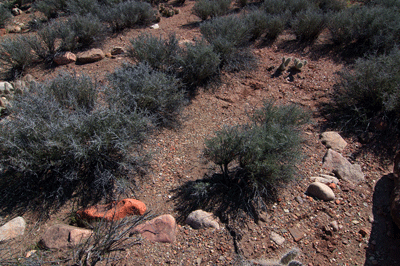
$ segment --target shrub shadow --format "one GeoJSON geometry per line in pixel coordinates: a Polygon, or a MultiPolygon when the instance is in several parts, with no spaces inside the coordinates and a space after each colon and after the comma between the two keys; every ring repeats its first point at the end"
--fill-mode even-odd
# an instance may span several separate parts
{"type": "Polygon", "coordinates": [[[400,231],[392,220],[390,213],[390,201],[391,195],[394,185],[394,183],[389,174],[381,177],[376,183],[374,191],[372,204],[373,220],[372,228],[366,252],[365,266],[376,265],[386,266],[393,265],[399,265],[400,261],[400,254],[397,249],[400,245],[400,231]]]}
{"type": "MultiPolygon", "coordinates": [[[[175,209],[179,214],[177,220],[182,223],[191,212],[200,209],[214,213],[222,222],[226,224],[234,220],[237,225],[243,224],[248,217],[251,217],[255,222],[259,222],[259,211],[265,211],[266,203],[276,200],[276,190],[271,187],[268,190],[268,197],[260,195],[255,195],[255,190],[242,179],[236,177],[234,182],[227,182],[222,174],[215,173],[211,176],[205,175],[203,179],[199,179],[194,181],[189,181],[175,189],[171,190],[173,194],[171,200],[175,202],[175,209]]],[[[237,175],[239,171],[236,170],[232,175],[237,175]]]]}

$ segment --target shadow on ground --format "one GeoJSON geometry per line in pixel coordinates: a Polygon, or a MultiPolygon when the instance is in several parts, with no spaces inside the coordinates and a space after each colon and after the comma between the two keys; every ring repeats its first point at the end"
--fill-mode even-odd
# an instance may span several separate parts
{"type": "Polygon", "coordinates": [[[390,213],[390,200],[394,184],[390,174],[382,176],[376,183],[373,196],[373,205],[372,209],[373,213],[373,223],[367,250],[366,251],[366,259],[364,265],[367,266],[373,265],[388,266],[400,265],[400,231],[393,222],[390,213]]]}

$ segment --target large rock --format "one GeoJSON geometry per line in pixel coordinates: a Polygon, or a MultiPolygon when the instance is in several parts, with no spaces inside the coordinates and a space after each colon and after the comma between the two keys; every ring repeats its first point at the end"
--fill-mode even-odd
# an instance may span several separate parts
{"type": "Polygon", "coordinates": [[[334,193],[331,188],[324,184],[319,182],[315,182],[311,184],[310,184],[307,190],[307,193],[318,198],[319,199],[323,200],[328,201],[335,199],[335,197],[334,193]]]}
{"type": "Polygon", "coordinates": [[[347,146],[347,142],[336,132],[332,131],[329,131],[322,133],[321,136],[320,136],[322,144],[326,146],[327,148],[331,148],[336,151],[341,152],[347,146]]]}
{"type": "Polygon", "coordinates": [[[212,213],[206,212],[202,210],[197,210],[190,213],[186,220],[186,224],[190,225],[190,226],[195,229],[206,228],[212,227],[211,228],[219,229],[220,228],[218,222],[212,213]]]}
{"type": "Polygon", "coordinates": [[[25,222],[24,218],[19,216],[11,220],[2,226],[0,228],[0,242],[12,239],[18,236],[20,236],[24,234],[26,226],[26,222],[25,222]]]}
{"type": "Polygon", "coordinates": [[[142,202],[138,200],[132,199],[125,199],[123,200],[103,205],[97,205],[84,209],[77,211],[77,214],[83,219],[91,220],[98,219],[105,219],[110,221],[114,220],[118,220],[130,215],[143,215],[146,211],[146,205],[142,202]]]}
{"type": "Polygon", "coordinates": [[[105,56],[104,52],[100,49],[93,49],[83,52],[77,54],[77,60],[78,62],[83,64],[96,62],[102,60],[105,56]]]}
{"type": "Polygon", "coordinates": [[[70,52],[66,52],[58,54],[54,57],[54,62],[58,65],[66,65],[77,61],[77,57],[74,53],[70,52]]]}
{"type": "Polygon", "coordinates": [[[14,90],[14,87],[8,82],[0,82],[0,96],[5,95],[11,94],[14,90]]]}
{"type": "Polygon", "coordinates": [[[132,233],[140,233],[144,238],[154,242],[168,243],[172,243],[176,240],[176,236],[177,232],[176,222],[173,216],[169,215],[161,215],[151,220],[137,226],[133,229],[132,233]]]}
{"type": "Polygon", "coordinates": [[[88,238],[92,234],[91,230],[81,228],[63,224],[58,224],[50,227],[46,230],[44,234],[41,238],[39,242],[40,246],[46,249],[61,249],[70,248],[77,245],[88,238]]]}
{"type": "Polygon", "coordinates": [[[341,154],[329,148],[323,159],[323,166],[326,170],[331,171],[339,178],[347,181],[354,184],[358,184],[366,180],[365,178],[360,165],[356,164],[352,164],[345,158],[341,154]]]}

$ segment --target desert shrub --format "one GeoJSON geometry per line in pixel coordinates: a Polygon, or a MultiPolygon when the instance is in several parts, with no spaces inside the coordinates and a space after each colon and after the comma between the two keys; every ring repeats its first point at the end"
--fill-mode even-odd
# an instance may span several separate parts
{"type": "Polygon", "coordinates": [[[332,33],[332,37],[335,42],[346,45],[354,41],[360,47],[362,51],[369,51],[373,50],[384,51],[390,51],[400,39],[400,18],[396,9],[387,8],[379,6],[363,6],[346,9],[333,15],[332,16],[329,22],[329,28],[332,33]]]}
{"type": "Polygon", "coordinates": [[[141,63],[135,66],[127,64],[118,69],[108,77],[111,88],[108,94],[109,102],[121,109],[130,112],[137,110],[148,113],[152,115],[155,123],[162,126],[172,126],[176,122],[178,112],[185,101],[185,96],[178,81],[175,77],[153,69],[147,63],[141,63]]]}
{"type": "Polygon", "coordinates": [[[168,39],[164,39],[162,36],[156,37],[149,34],[142,34],[136,38],[131,40],[132,47],[128,51],[129,56],[136,60],[140,62],[147,62],[152,68],[160,70],[169,72],[175,68],[175,60],[176,56],[180,53],[180,48],[178,42],[178,40],[174,34],[169,35],[168,39]]]}
{"type": "Polygon", "coordinates": [[[324,16],[322,12],[316,9],[309,9],[298,13],[296,17],[292,22],[292,28],[297,38],[302,41],[312,41],[318,38],[319,35],[325,27],[325,20],[324,16]]]}
{"type": "Polygon", "coordinates": [[[373,1],[368,1],[368,4],[373,5],[378,5],[389,8],[394,8],[398,10],[400,9],[400,1],[398,0],[371,0],[373,1]]]}
{"type": "Polygon", "coordinates": [[[314,0],[318,8],[322,10],[324,13],[331,12],[337,12],[342,10],[346,8],[346,1],[340,0],[314,0]]]}
{"type": "Polygon", "coordinates": [[[248,13],[244,15],[244,21],[248,26],[253,39],[257,39],[261,37],[262,34],[264,34],[268,27],[268,22],[269,16],[264,11],[260,10],[253,10],[248,13]]]}
{"type": "Polygon", "coordinates": [[[73,51],[79,49],[86,48],[99,41],[105,37],[106,30],[104,24],[94,15],[89,14],[85,16],[75,15],[70,17],[67,21],[61,22],[58,27],[59,35],[61,43],[58,50],[65,51],[73,51]]]}
{"type": "Polygon", "coordinates": [[[373,121],[383,121],[390,126],[398,127],[400,116],[399,117],[400,107],[400,95],[399,91],[400,81],[400,51],[396,48],[389,55],[374,56],[357,60],[352,71],[345,70],[341,72],[341,81],[335,87],[334,101],[336,105],[336,113],[341,125],[350,130],[360,131],[375,130],[373,121]]]}
{"type": "Polygon", "coordinates": [[[8,78],[13,78],[20,73],[28,66],[34,61],[34,55],[31,51],[31,49],[27,41],[25,36],[18,36],[13,38],[7,37],[2,39],[0,45],[0,61],[2,64],[2,73],[8,75],[12,75],[8,78]]]}
{"type": "Polygon", "coordinates": [[[100,6],[98,1],[96,0],[66,0],[66,10],[71,14],[77,15],[81,15],[83,16],[89,14],[95,15],[95,16],[101,13],[101,6],[100,6]]]}
{"type": "Polygon", "coordinates": [[[250,43],[250,40],[252,36],[251,30],[245,22],[243,18],[238,16],[232,15],[233,16],[219,17],[201,24],[200,30],[205,39],[212,45],[215,52],[221,55],[221,62],[224,66],[233,70],[249,67],[254,58],[250,52],[245,49],[250,43]]]}
{"type": "Polygon", "coordinates": [[[3,27],[4,27],[6,21],[11,17],[11,13],[10,10],[3,6],[5,5],[1,4],[0,5],[0,28],[3,27]]]}
{"type": "Polygon", "coordinates": [[[204,82],[211,77],[218,73],[221,60],[218,54],[213,51],[213,47],[205,42],[204,39],[193,44],[191,43],[187,43],[185,48],[179,55],[176,60],[178,65],[181,69],[180,74],[184,82],[189,85],[198,85],[204,82]]]}
{"type": "Polygon", "coordinates": [[[50,207],[54,203],[60,203],[74,195],[83,200],[94,200],[105,197],[112,197],[115,188],[116,180],[122,178],[128,178],[135,174],[140,175],[146,165],[145,156],[140,147],[140,143],[144,140],[148,127],[149,121],[147,117],[138,112],[122,112],[116,108],[104,106],[97,106],[93,110],[92,106],[97,100],[97,87],[87,78],[64,74],[46,84],[38,84],[30,88],[30,93],[25,93],[15,98],[9,111],[13,118],[2,121],[0,133],[0,168],[4,169],[0,176],[0,189],[3,197],[0,201],[3,205],[8,200],[7,205],[30,204],[50,207]],[[68,87],[75,84],[76,88],[68,87]],[[84,92],[78,91],[84,88],[84,92]]]}
{"type": "Polygon", "coordinates": [[[282,106],[276,106],[270,102],[266,102],[263,108],[255,112],[251,117],[251,123],[246,125],[226,126],[215,132],[215,136],[205,139],[204,157],[222,168],[220,173],[207,178],[186,184],[177,190],[177,198],[187,199],[185,206],[178,206],[179,211],[188,211],[192,208],[204,208],[217,214],[224,220],[234,218],[235,224],[238,220],[237,216],[244,212],[257,220],[258,214],[266,205],[266,201],[275,194],[279,187],[294,178],[294,167],[301,157],[301,147],[300,126],[308,121],[308,114],[294,105],[282,106]]]}
{"type": "Polygon", "coordinates": [[[67,8],[67,0],[41,0],[39,1],[35,1],[34,5],[34,9],[43,13],[47,18],[47,19],[54,18],[58,16],[59,12],[66,12],[67,8]]]}
{"type": "Polygon", "coordinates": [[[281,15],[285,13],[290,13],[290,16],[294,17],[298,12],[304,11],[311,8],[314,8],[316,5],[313,1],[303,0],[265,0],[261,6],[260,8],[266,12],[267,13],[273,15],[281,15]]]}
{"type": "Polygon", "coordinates": [[[269,15],[267,18],[267,24],[265,38],[269,40],[275,40],[283,31],[284,30],[288,20],[288,17],[284,14],[280,15],[269,15]]]}
{"type": "Polygon", "coordinates": [[[110,6],[104,9],[99,15],[102,21],[107,22],[111,27],[114,32],[122,30],[126,28],[130,28],[136,25],[145,25],[155,20],[155,11],[149,3],[137,1],[125,1],[120,3],[110,6]]]}
{"type": "Polygon", "coordinates": [[[230,7],[231,1],[232,0],[197,0],[195,4],[192,9],[192,12],[197,16],[203,20],[205,20],[210,17],[212,18],[220,16],[225,15],[228,13],[230,7]]]}
{"type": "Polygon", "coordinates": [[[59,37],[59,23],[55,22],[50,22],[45,24],[38,30],[36,35],[29,36],[26,40],[31,48],[38,57],[43,60],[51,62],[53,58],[57,51],[57,41],[59,37]]]}

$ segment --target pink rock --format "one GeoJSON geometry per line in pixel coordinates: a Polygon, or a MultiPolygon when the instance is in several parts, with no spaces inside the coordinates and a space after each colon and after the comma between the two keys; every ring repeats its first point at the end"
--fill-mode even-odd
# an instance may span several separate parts
{"type": "Polygon", "coordinates": [[[143,224],[138,225],[133,229],[133,233],[139,233],[145,238],[149,240],[154,242],[169,243],[173,243],[176,239],[176,235],[177,231],[176,222],[173,216],[169,215],[161,215],[143,224]]]}
{"type": "Polygon", "coordinates": [[[100,49],[92,49],[87,51],[79,53],[78,52],[77,59],[78,62],[83,64],[96,62],[102,60],[105,56],[104,52],[100,49]]]}
{"type": "Polygon", "coordinates": [[[58,224],[52,226],[46,230],[39,243],[41,246],[47,249],[63,249],[72,247],[78,244],[88,238],[92,234],[91,230],[81,228],[63,224],[58,224]]]}
{"type": "Polygon", "coordinates": [[[83,219],[91,220],[98,219],[105,219],[110,221],[114,220],[118,220],[130,215],[143,215],[146,211],[146,207],[144,203],[138,200],[134,199],[125,199],[123,200],[103,205],[98,205],[77,211],[77,214],[83,219]]]}
{"type": "Polygon", "coordinates": [[[71,63],[76,62],[77,58],[76,55],[71,52],[64,52],[66,53],[62,53],[55,56],[54,61],[57,65],[66,65],[71,63]]]}

